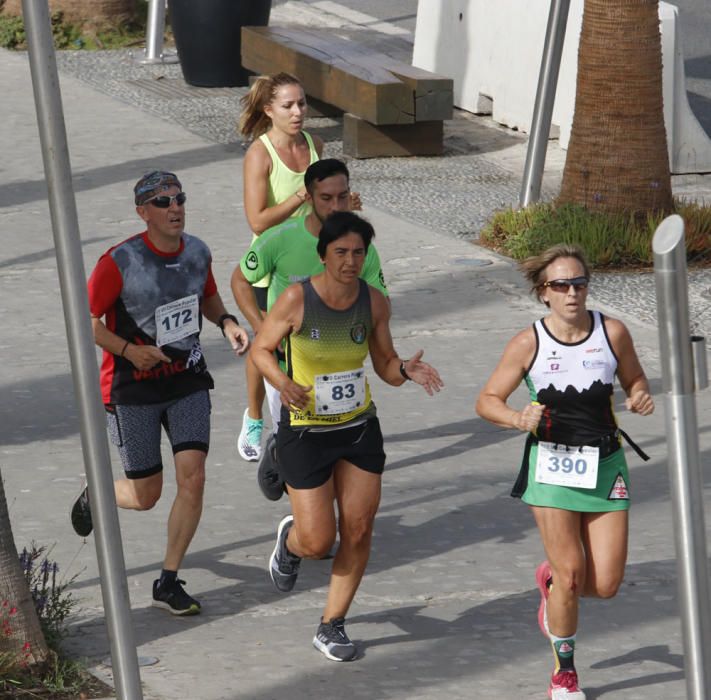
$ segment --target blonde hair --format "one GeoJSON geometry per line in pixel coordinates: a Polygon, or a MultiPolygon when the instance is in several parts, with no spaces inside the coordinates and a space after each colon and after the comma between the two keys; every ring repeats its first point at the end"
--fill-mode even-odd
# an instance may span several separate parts
{"type": "Polygon", "coordinates": [[[547,249],[538,255],[524,259],[519,265],[520,270],[531,286],[531,293],[541,301],[540,292],[542,286],[546,281],[544,273],[546,268],[558,258],[573,258],[579,261],[584,270],[585,277],[590,278],[590,269],[582,249],[576,245],[566,244],[557,244],[547,249]]]}
{"type": "Polygon", "coordinates": [[[264,113],[264,108],[273,101],[279,88],[286,85],[296,85],[301,86],[300,80],[293,75],[286,72],[278,72],[280,73],[258,76],[254,81],[250,88],[249,92],[240,99],[241,111],[239,122],[239,130],[242,135],[250,139],[255,139],[268,131],[271,126],[271,119],[264,113]]]}

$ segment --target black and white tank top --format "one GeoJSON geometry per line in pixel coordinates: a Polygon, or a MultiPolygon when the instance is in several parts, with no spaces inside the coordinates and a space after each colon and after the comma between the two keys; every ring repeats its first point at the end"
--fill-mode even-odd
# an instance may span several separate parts
{"type": "Polygon", "coordinates": [[[616,430],[617,424],[612,405],[613,386],[618,363],[605,329],[603,314],[597,311],[589,311],[592,323],[590,333],[583,339],[575,343],[565,343],[555,338],[542,320],[535,321],[536,352],[524,379],[529,389],[531,400],[546,406],[536,434],[537,439],[571,445],[591,444],[616,430]]]}

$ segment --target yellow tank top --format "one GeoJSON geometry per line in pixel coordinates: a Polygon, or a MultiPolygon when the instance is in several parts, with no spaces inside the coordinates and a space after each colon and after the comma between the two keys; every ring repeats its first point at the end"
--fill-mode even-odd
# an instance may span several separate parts
{"type": "Polygon", "coordinates": [[[372,331],[372,319],[369,288],[363,280],[359,280],[359,295],[349,309],[338,310],[328,307],[317,294],[309,279],[303,282],[304,304],[303,322],[300,329],[288,336],[286,348],[287,373],[298,385],[313,386],[306,409],[282,409],[282,420],[287,417],[291,427],[322,426],[340,427],[356,419],[376,413],[363,365],[369,351],[368,339],[372,331]]]}
{"type": "MultiPolygon", "coordinates": [[[[277,152],[266,133],[259,137],[271,157],[272,166],[269,178],[267,198],[267,206],[271,207],[283,202],[304,186],[304,171],[300,172],[294,171],[287,167],[280,158],[277,152]]],[[[310,159],[309,165],[320,159],[311,137],[307,132],[301,131],[309,147],[310,159]]],[[[294,218],[308,215],[312,211],[310,202],[305,202],[291,214],[289,218],[294,218]]],[[[270,282],[270,274],[252,285],[256,287],[268,287],[270,282]]],[[[254,235],[252,241],[259,237],[254,235]]]]}

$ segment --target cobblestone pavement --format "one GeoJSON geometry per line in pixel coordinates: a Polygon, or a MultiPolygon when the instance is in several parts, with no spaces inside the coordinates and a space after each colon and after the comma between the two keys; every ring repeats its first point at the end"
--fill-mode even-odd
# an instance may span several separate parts
{"type": "MultiPolygon", "coordinates": [[[[526,145],[525,136],[499,126],[491,120],[456,110],[455,119],[445,124],[445,154],[437,158],[380,158],[364,160],[348,159],[354,185],[368,203],[438,231],[474,241],[493,211],[517,204],[526,145]]],[[[58,63],[62,73],[81,79],[96,89],[157,116],[179,124],[213,143],[233,145],[237,152],[244,148],[236,129],[239,101],[246,88],[196,88],[185,84],[178,64],[140,65],[135,50],[95,52],[59,52],[58,63]]],[[[274,8],[271,23],[321,23],[332,31],[408,61],[411,56],[411,37],[386,35],[291,1],[274,8]]],[[[654,284],[652,275],[605,273],[596,275],[592,292],[595,299],[614,310],[656,325],[654,284]]],[[[690,273],[690,315],[696,331],[711,336],[711,271],[697,271],[690,273]]],[[[341,156],[340,123],[333,119],[311,119],[306,128],[324,138],[326,155],[341,156]]],[[[547,159],[543,197],[550,200],[557,192],[565,156],[552,139],[547,159]]],[[[674,193],[702,200],[711,198],[711,178],[700,176],[674,177],[674,193]]]]}
{"type": "MultiPolygon", "coordinates": [[[[275,594],[266,572],[276,524],[288,510],[287,502],[267,503],[258,492],[254,468],[236,457],[235,438],[245,402],[242,360],[233,358],[218,330],[207,323],[202,342],[216,382],[204,517],[180,573],[204,606],[203,615],[179,620],[150,607],[151,585],[161,563],[165,524],[176,484],[169,468],[161,503],[149,512],[120,512],[132,620],[139,656],[156,662],[141,669],[146,700],[260,700],[312,698],[337,693],[349,698],[411,700],[491,698],[542,699],[551,668],[548,646],[536,627],[538,594],[532,573],[543,554],[530,512],[507,496],[521,457],[522,437],[487,424],[472,412],[475,397],[511,335],[540,314],[509,262],[469,243],[487,212],[516,195],[524,144],[520,136],[464,116],[451,124],[444,159],[380,160],[352,163],[372,220],[393,300],[394,343],[405,358],[420,348],[443,375],[447,389],[431,399],[410,383],[398,389],[372,382],[386,437],[388,462],[370,566],[349,615],[349,630],[364,656],[355,664],[330,664],[310,647],[328,582],[329,562],[306,562],[292,595],[275,594]],[[486,183],[468,191],[456,168],[467,166],[486,183]],[[385,199],[397,183],[401,196],[385,199]]],[[[0,221],[4,244],[0,259],[0,307],[3,317],[0,463],[16,542],[49,544],[65,575],[79,574],[71,589],[81,603],[66,644],[77,656],[88,657],[105,676],[109,644],[92,536],[83,541],[74,535],[67,515],[82,482],[84,470],[28,69],[25,57],[0,50],[0,91],[12,105],[0,122],[0,221]]],[[[176,169],[189,192],[187,227],[211,245],[216,280],[227,299],[229,277],[248,237],[241,204],[241,149],[234,136],[217,137],[231,127],[238,93],[203,98],[158,96],[127,81],[148,78],[157,70],[124,65],[126,76],[107,79],[98,66],[107,54],[62,54],[63,92],[85,266],[88,270],[109,245],[140,229],[129,191],[138,174],[155,165],[176,169]],[[188,127],[186,112],[212,109],[188,127]],[[137,93],[117,100],[119,89],[137,93]]],[[[634,504],[626,579],[616,601],[583,601],[577,661],[589,700],[681,700],[685,694],[663,409],[647,419],[628,414],[618,396],[615,407],[622,425],[652,457],[646,464],[629,454],[634,504]]],[[[648,276],[601,276],[600,289],[624,290],[610,301],[630,301],[630,329],[656,396],[660,394],[658,343],[654,328],[639,323],[648,276]]],[[[700,392],[698,402],[702,460],[709,462],[711,393],[700,392]]],[[[548,161],[553,191],[563,157],[552,144],[548,161]]],[[[332,131],[328,148],[338,152],[334,126],[318,125],[332,131]]],[[[703,189],[703,181],[688,179],[685,186],[703,189]]],[[[516,406],[526,401],[525,390],[513,399],[516,406]]],[[[121,471],[112,451],[113,475],[121,471]]]]}

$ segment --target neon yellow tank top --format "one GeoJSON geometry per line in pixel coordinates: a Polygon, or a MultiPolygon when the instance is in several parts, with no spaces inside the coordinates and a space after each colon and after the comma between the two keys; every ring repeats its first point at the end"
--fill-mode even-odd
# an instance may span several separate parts
{"type": "MultiPolygon", "coordinates": [[[[293,171],[284,164],[266,133],[259,137],[271,157],[272,166],[269,178],[267,198],[267,206],[271,207],[283,202],[304,186],[304,172],[293,171]]],[[[301,131],[309,147],[310,159],[309,165],[320,159],[311,136],[305,131],[301,131]]],[[[312,211],[310,202],[304,202],[287,218],[294,218],[308,215],[312,211]]],[[[270,276],[268,275],[252,285],[258,287],[269,287],[270,276]]],[[[259,237],[254,235],[252,241],[259,237]]]]}
{"type": "MultiPolygon", "coordinates": [[[[269,178],[268,198],[267,203],[269,207],[274,206],[286,200],[298,190],[304,186],[304,177],[305,171],[300,172],[294,171],[287,167],[280,158],[277,152],[266,133],[260,136],[260,140],[268,151],[272,161],[272,167],[269,178]]],[[[319,158],[310,135],[306,131],[301,131],[309,147],[310,159],[309,164],[316,162],[319,158]]],[[[308,215],[311,210],[311,204],[305,202],[291,214],[289,218],[294,218],[308,215]]]]}
{"type": "MultiPolygon", "coordinates": [[[[359,280],[359,293],[355,302],[348,309],[338,310],[328,307],[318,295],[309,280],[302,281],[304,297],[304,313],[301,328],[287,337],[286,354],[287,372],[293,381],[304,386],[313,386],[306,409],[289,409],[288,414],[289,425],[293,427],[320,426],[340,427],[352,421],[376,413],[363,365],[369,351],[368,339],[372,331],[372,320],[369,288],[363,280],[359,280]]],[[[288,411],[282,409],[282,421],[288,411]]]]}

